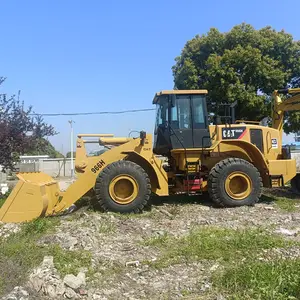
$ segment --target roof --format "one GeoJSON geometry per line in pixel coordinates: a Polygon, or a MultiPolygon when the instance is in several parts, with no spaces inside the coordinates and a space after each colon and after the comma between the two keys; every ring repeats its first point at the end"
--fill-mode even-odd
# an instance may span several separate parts
{"type": "Polygon", "coordinates": [[[157,102],[159,97],[163,95],[180,95],[201,94],[206,94],[209,92],[206,90],[163,90],[161,91],[156,93],[153,99],[153,103],[155,103],[157,102]]]}

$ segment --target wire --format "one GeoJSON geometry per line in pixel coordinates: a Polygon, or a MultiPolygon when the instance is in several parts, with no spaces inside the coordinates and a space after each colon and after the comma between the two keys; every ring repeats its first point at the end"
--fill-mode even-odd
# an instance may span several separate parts
{"type": "Polygon", "coordinates": [[[140,112],[153,111],[156,109],[138,109],[134,110],[128,110],[120,111],[94,112],[90,112],[72,113],[32,113],[28,115],[35,116],[70,116],[89,115],[93,115],[112,114],[118,114],[131,113],[140,112]]]}

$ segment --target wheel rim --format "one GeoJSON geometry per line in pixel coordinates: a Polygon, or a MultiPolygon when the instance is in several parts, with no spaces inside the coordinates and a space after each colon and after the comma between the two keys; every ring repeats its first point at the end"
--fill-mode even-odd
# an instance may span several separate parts
{"type": "Polygon", "coordinates": [[[135,179],[132,177],[128,175],[119,175],[112,180],[109,186],[109,193],[111,197],[116,203],[121,204],[126,204],[130,203],[137,197],[139,188],[137,183],[135,179]]]}
{"type": "Polygon", "coordinates": [[[242,200],[246,198],[251,194],[252,188],[252,182],[249,176],[246,174],[242,172],[232,172],[226,179],[225,184],[225,188],[226,192],[229,196],[235,200],[242,200]]]}

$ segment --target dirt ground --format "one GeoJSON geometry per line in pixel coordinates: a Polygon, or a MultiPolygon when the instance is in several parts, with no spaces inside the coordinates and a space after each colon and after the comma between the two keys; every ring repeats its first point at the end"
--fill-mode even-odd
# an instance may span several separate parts
{"type": "MultiPolygon", "coordinates": [[[[83,207],[69,215],[60,217],[60,223],[53,232],[45,235],[38,240],[39,245],[46,246],[58,243],[64,250],[73,251],[86,251],[91,254],[93,275],[86,270],[86,280],[85,293],[73,297],[85,299],[175,299],[179,298],[190,299],[226,299],[225,295],[213,289],[211,278],[211,273],[219,267],[218,261],[211,259],[196,260],[187,262],[179,261],[156,267],[154,262],[161,261],[162,249],[159,242],[166,238],[175,239],[186,236],[195,228],[201,229],[213,227],[226,228],[234,230],[240,229],[263,228],[267,231],[278,232],[287,239],[300,240],[297,233],[300,228],[300,197],[291,194],[286,188],[270,191],[266,190],[260,202],[255,207],[221,208],[215,208],[205,195],[201,197],[179,197],[154,199],[152,209],[140,215],[122,215],[93,211],[87,207],[83,207]]],[[[300,255],[300,249],[291,247],[284,252],[286,256],[296,257],[300,255]]],[[[40,299],[49,299],[41,294],[40,299]]]]}

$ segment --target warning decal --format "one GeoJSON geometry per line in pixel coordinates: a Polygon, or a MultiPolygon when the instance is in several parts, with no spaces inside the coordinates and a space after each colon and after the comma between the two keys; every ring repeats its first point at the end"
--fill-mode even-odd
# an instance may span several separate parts
{"type": "Polygon", "coordinates": [[[278,142],[277,138],[273,138],[271,139],[272,147],[273,149],[277,149],[278,147],[278,142]]]}

